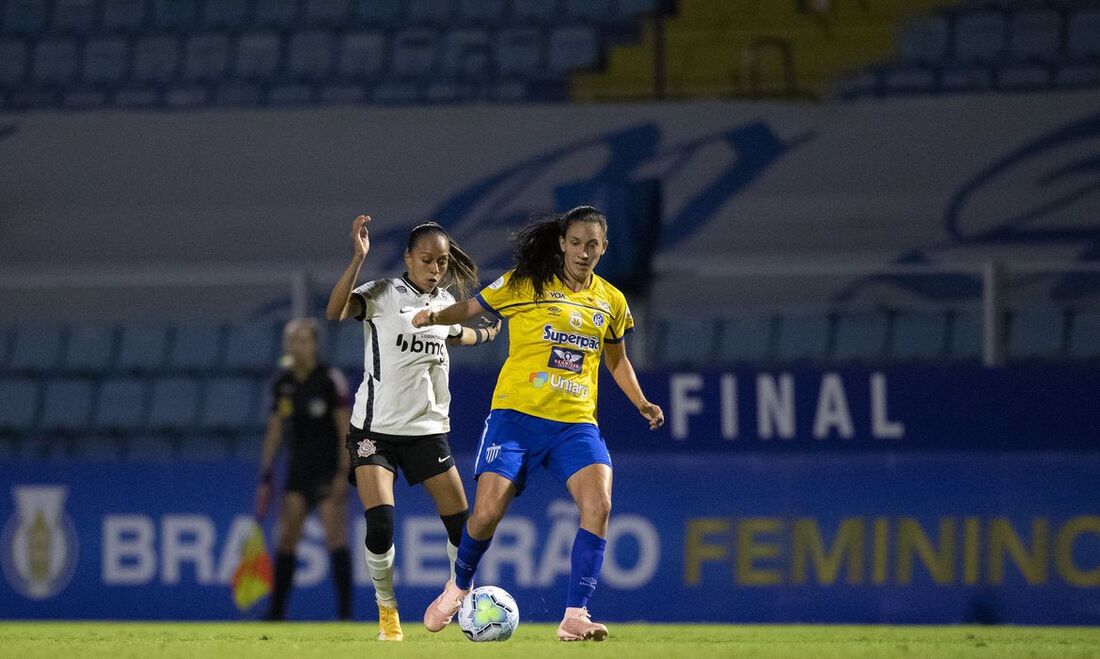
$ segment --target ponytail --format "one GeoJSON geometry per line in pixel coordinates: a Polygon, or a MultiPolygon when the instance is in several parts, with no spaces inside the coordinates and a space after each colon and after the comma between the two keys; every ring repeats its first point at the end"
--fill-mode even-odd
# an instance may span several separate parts
{"type": "Polygon", "coordinates": [[[407,252],[411,253],[416,244],[422,236],[429,234],[437,234],[447,239],[449,247],[449,261],[447,271],[439,285],[445,289],[455,287],[458,299],[466,299],[478,286],[478,266],[465,250],[437,223],[431,220],[415,227],[410,232],[407,244],[407,252]]]}
{"type": "Polygon", "coordinates": [[[603,214],[593,206],[580,206],[560,215],[534,215],[535,221],[513,235],[513,257],[516,263],[509,285],[516,292],[524,281],[529,281],[534,291],[535,302],[541,300],[544,296],[546,286],[555,278],[564,280],[564,259],[559,240],[564,236],[573,222],[592,222],[600,225],[606,237],[607,221],[603,214]]]}

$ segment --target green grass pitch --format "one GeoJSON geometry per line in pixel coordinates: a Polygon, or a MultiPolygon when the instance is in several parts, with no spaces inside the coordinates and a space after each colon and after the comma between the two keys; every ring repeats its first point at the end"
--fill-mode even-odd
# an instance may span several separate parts
{"type": "Polygon", "coordinates": [[[1100,628],[925,626],[681,625],[611,624],[609,639],[603,642],[560,643],[554,639],[555,625],[522,623],[514,638],[504,643],[470,643],[454,625],[434,636],[413,621],[405,623],[406,640],[401,643],[381,643],[375,640],[376,623],[216,623],[0,622],[0,647],[6,657],[152,657],[159,658],[208,656],[242,658],[403,656],[414,657],[522,657],[529,659],[546,656],[611,657],[634,659],[642,657],[811,657],[815,659],[858,656],[957,657],[1100,657],[1100,628]]]}

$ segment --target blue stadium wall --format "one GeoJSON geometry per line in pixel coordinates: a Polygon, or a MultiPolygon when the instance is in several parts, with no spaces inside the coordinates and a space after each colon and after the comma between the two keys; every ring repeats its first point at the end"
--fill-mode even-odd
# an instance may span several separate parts
{"type": "MultiPolygon", "coordinates": [[[[652,398],[663,403],[670,423],[650,433],[621,393],[606,380],[598,414],[615,463],[614,508],[602,581],[591,606],[599,618],[614,621],[838,622],[1098,624],[1100,579],[1100,408],[1093,404],[1100,389],[1100,372],[1093,368],[1030,366],[996,370],[960,366],[865,369],[644,373],[641,380],[652,398]]],[[[247,531],[256,467],[250,463],[133,464],[70,461],[0,463],[3,580],[0,584],[0,618],[234,619],[256,617],[262,612],[237,613],[228,585],[247,531]]],[[[479,573],[480,583],[501,585],[515,594],[525,620],[552,620],[560,615],[577,516],[563,486],[545,473],[535,478],[500,528],[479,573]]],[[[397,485],[398,591],[402,607],[413,620],[447,579],[444,530],[423,490],[397,485]]],[[[311,519],[299,551],[300,567],[289,613],[295,619],[328,619],[334,615],[334,599],[320,525],[311,519]]],[[[473,494],[472,457],[493,383],[492,373],[458,372],[452,442],[469,494],[473,494]]],[[[374,616],[369,581],[361,556],[355,563],[357,619],[374,616]]],[[[351,501],[348,515],[357,556],[364,530],[358,502],[351,501]]]]}

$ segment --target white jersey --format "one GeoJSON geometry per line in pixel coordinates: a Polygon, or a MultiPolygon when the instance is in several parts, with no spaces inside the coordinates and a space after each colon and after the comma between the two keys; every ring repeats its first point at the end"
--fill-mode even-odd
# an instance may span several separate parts
{"type": "Polygon", "coordinates": [[[352,291],[361,299],[364,313],[356,318],[364,322],[364,379],[356,393],[351,420],[352,425],[363,430],[391,435],[414,436],[449,432],[449,357],[445,339],[462,334],[461,325],[414,328],[411,323],[413,317],[422,310],[440,311],[456,302],[449,292],[438,288],[430,294],[421,293],[406,277],[370,281],[352,291]]]}

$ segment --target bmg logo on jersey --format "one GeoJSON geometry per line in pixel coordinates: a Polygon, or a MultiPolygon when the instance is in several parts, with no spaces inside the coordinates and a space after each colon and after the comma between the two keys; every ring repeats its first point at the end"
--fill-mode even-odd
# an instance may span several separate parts
{"type": "Polygon", "coordinates": [[[17,510],[5,525],[2,537],[3,570],[7,580],[15,590],[27,598],[40,600],[52,598],[66,588],[75,572],[78,550],[75,526],[64,510],[67,488],[63,486],[19,486],[11,488],[17,510]]]}
{"type": "Polygon", "coordinates": [[[406,338],[404,334],[397,334],[396,347],[400,348],[400,352],[422,353],[430,355],[440,355],[444,354],[444,344],[442,341],[427,339],[420,339],[416,334],[406,338]]]}
{"type": "Polygon", "coordinates": [[[581,373],[583,369],[584,355],[583,353],[563,347],[553,346],[550,355],[548,362],[548,367],[565,370],[575,373],[581,373]]]}

